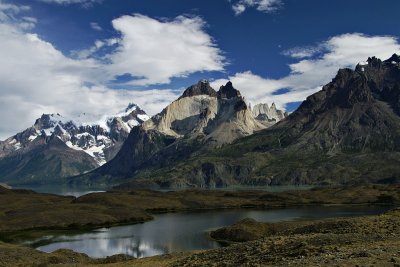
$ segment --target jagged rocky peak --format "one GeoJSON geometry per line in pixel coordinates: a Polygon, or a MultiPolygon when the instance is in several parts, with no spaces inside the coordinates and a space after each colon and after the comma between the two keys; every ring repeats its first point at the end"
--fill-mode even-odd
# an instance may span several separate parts
{"type": "Polygon", "coordinates": [[[207,80],[202,80],[197,83],[187,88],[181,96],[170,104],[161,112],[157,114],[143,124],[143,128],[146,130],[156,130],[167,135],[177,137],[182,137],[189,134],[194,134],[200,132],[208,120],[212,119],[217,112],[218,106],[216,92],[209,84],[207,80]]]}
{"type": "Polygon", "coordinates": [[[134,110],[138,109],[138,105],[137,105],[133,103],[129,103],[127,107],[125,108],[125,112],[130,112],[134,110]]]}
{"type": "Polygon", "coordinates": [[[146,131],[155,130],[163,134],[177,138],[197,137],[200,136],[206,140],[212,140],[218,145],[231,142],[237,138],[248,135],[257,130],[265,128],[265,124],[256,121],[250,110],[244,100],[239,91],[234,88],[230,81],[216,93],[205,79],[196,84],[189,87],[180,98],[170,104],[160,113],[152,117],[152,119],[144,123],[142,126],[146,131]]]}
{"type": "Polygon", "coordinates": [[[138,105],[133,103],[129,103],[129,104],[125,109],[125,114],[117,114],[117,116],[120,115],[124,120],[124,121],[130,118],[137,117],[138,117],[139,120],[143,122],[149,118],[145,112],[145,111],[141,109],[138,105]]]}
{"type": "MultiPolygon", "coordinates": [[[[366,62],[361,62],[356,66],[355,71],[359,73],[370,74],[367,76],[371,76],[384,69],[388,69],[398,68],[400,65],[400,57],[398,54],[394,53],[391,57],[383,61],[381,59],[374,57],[369,57],[366,62]]],[[[371,78],[375,78],[377,77],[373,77],[371,78]]]]}
{"type": "Polygon", "coordinates": [[[112,129],[118,129],[116,130],[125,129],[125,131],[129,133],[132,127],[136,126],[140,124],[149,119],[149,116],[137,105],[133,103],[130,103],[124,111],[124,112],[118,114],[114,116],[109,118],[107,122],[107,125],[112,133],[112,129]]]}
{"type": "Polygon", "coordinates": [[[392,63],[392,64],[396,63],[400,63],[400,56],[395,53],[390,57],[390,58],[384,61],[386,63],[392,63]]]}
{"type": "Polygon", "coordinates": [[[227,82],[225,86],[221,86],[219,91],[217,93],[217,97],[220,98],[225,98],[229,99],[237,97],[241,97],[240,91],[234,88],[232,82],[230,81],[228,82],[227,82]]]}
{"type": "Polygon", "coordinates": [[[42,114],[42,116],[35,121],[34,126],[37,130],[48,129],[46,128],[54,127],[57,123],[57,122],[65,120],[61,115],[57,113],[58,114],[42,114]]]}
{"type": "Polygon", "coordinates": [[[369,57],[367,60],[369,66],[376,67],[380,67],[382,63],[382,62],[378,57],[377,59],[374,55],[373,57],[369,57]]]}
{"type": "Polygon", "coordinates": [[[254,106],[252,110],[254,116],[257,120],[264,121],[277,122],[285,118],[288,114],[285,112],[281,110],[277,109],[275,103],[272,103],[270,107],[269,107],[267,103],[259,103],[254,106]]]}
{"type": "Polygon", "coordinates": [[[186,98],[184,97],[189,97],[199,95],[207,95],[212,97],[216,97],[217,93],[216,92],[210,85],[208,81],[209,80],[202,79],[204,80],[200,80],[198,83],[191,86],[187,88],[179,99],[186,98]]]}
{"type": "Polygon", "coordinates": [[[310,114],[319,114],[326,111],[341,108],[351,109],[365,107],[382,102],[385,102],[400,116],[400,78],[399,57],[396,53],[388,59],[383,61],[375,57],[371,57],[365,62],[359,63],[354,70],[350,69],[340,69],[332,81],[323,87],[322,90],[310,96],[301,104],[294,117],[301,114],[307,116],[310,114]]]}

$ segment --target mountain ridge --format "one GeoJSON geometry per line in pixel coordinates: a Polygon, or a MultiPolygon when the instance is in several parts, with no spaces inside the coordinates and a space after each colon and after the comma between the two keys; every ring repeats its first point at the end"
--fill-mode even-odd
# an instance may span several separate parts
{"type": "Polygon", "coordinates": [[[400,119],[399,115],[400,93],[400,57],[394,54],[390,59],[383,61],[374,57],[369,58],[366,63],[358,64],[355,69],[341,69],[333,80],[322,88],[322,90],[308,97],[297,109],[286,118],[267,129],[259,131],[252,135],[238,139],[231,144],[212,150],[202,152],[172,166],[156,169],[151,173],[144,173],[119,188],[155,187],[222,187],[232,185],[295,185],[310,184],[315,185],[338,184],[381,183],[400,181],[400,119]]]}
{"type": "Polygon", "coordinates": [[[30,183],[51,181],[56,182],[57,178],[77,175],[96,168],[114,157],[129,134],[131,128],[144,122],[149,117],[136,104],[130,103],[126,109],[113,116],[106,116],[101,120],[94,121],[85,113],[74,119],[64,117],[59,114],[44,114],[35,121],[34,125],[19,133],[8,138],[4,141],[0,141],[0,180],[9,184],[26,182],[30,183]],[[51,164],[62,166],[57,169],[50,166],[51,164]],[[35,162],[41,168],[35,168],[35,162]]]}
{"type": "Polygon", "coordinates": [[[220,88],[217,93],[206,80],[201,80],[196,84],[188,87],[178,99],[174,101],[160,112],[138,127],[133,128],[127,140],[122,147],[120,151],[113,160],[89,174],[71,178],[71,183],[104,183],[112,182],[112,175],[123,180],[141,173],[150,173],[156,168],[161,168],[175,164],[181,160],[206,150],[220,147],[233,142],[238,139],[275,124],[275,120],[257,120],[245,100],[230,82],[220,88]]]}

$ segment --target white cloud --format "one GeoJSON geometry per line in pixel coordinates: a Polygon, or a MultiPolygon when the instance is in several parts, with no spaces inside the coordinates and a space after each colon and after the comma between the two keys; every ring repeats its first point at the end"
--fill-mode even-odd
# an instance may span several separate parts
{"type": "MultiPolygon", "coordinates": [[[[120,90],[112,90],[104,86],[110,76],[107,72],[105,65],[93,59],[72,59],[65,56],[51,44],[41,39],[38,35],[26,32],[16,24],[1,21],[0,26],[0,56],[1,60],[0,69],[0,139],[4,139],[24,129],[33,124],[34,120],[44,113],[59,113],[68,117],[74,117],[84,112],[100,116],[107,114],[114,114],[125,108],[129,102],[137,103],[150,114],[155,114],[177,97],[179,92],[172,90],[150,90],[142,91],[120,90]]],[[[107,43],[115,43],[115,40],[107,40],[107,43]]],[[[35,22],[31,18],[26,21],[35,22]]],[[[99,41],[96,46],[102,46],[99,41]]]]}
{"type": "Polygon", "coordinates": [[[233,2],[232,8],[235,14],[235,15],[239,15],[244,12],[247,8],[253,7],[257,9],[259,11],[266,13],[271,13],[276,11],[281,8],[283,4],[282,0],[247,0],[231,1],[229,2],[233,2]]]}
{"type": "MultiPolygon", "coordinates": [[[[0,59],[0,79],[2,83],[0,89],[0,140],[24,129],[33,124],[34,120],[43,113],[59,113],[68,117],[74,117],[83,112],[101,116],[118,112],[130,102],[138,103],[148,114],[153,115],[179,96],[180,90],[165,89],[163,90],[151,89],[150,85],[170,82],[171,77],[180,77],[199,71],[224,70],[224,59],[211,37],[204,31],[205,23],[200,17],[179,17],[173,20],[157,20],[141,15],[126,16],[116,19],[112,22],[119,35],[113,38],[95,41],[93,46],[85,50],[73,52],[73,58],[65,55],[32,31],[36,23],[36,19],[28,16],[22,16],[22,12],[29,11],[30,7],[11,4],[5,4],[0,0],[0,59]],[[131,85],[146,85],[148,89],[139,91],[110,89],[106,86],[117,76],[127,73],[141,79],[130,81],[131,85]]],[[[73,3],[81,3],[85,1],[61,1],[50,1],[61,4],[73,3]]]]}
{"type": "Polygon", "coordinates": [[[111,79],[121,75],[128,74],[134,78],[130,81],[125,83],[125,85],[145,86],[157,84],[168,84],[173,77],[184,77],[195,72],[216,71],[224,71],[225,59],[221,51],[216,45],[212,37],[204,31],[205,23],[201,18],[180,16],[172,20],[159,20],[136,14],[131,16],[123,16],[112,21],[113,28],[120,33],[120,37],[106,40],[97,40],[92,47],[78,51],[73,51],[72,55],[80,59],[92,58],[101,50],[108,47],[116,47],[112,52],[105,53],[101,59],[109,63],[103,67],[107,72],[107,77],[111,79]]]}
{"type": "Polygon", "coordinates": [[[85,59],[92,58],[96,57],[96,53],[100,51],[102,48],[111,47],[118,44],[120,40],[116,38],[110,38],[112,39],[100,40],[96,40],[92,46],[86,49],[81,50],[77,50],[71,51],[71,55],[76,58],[81,59],[85,59]]]}
{"type": "Polygon", "coordinates": [[[117,75],[128,73],[137,78],[129,83],[136,85],[143,85],[169,83],[172,77],[184,77],[192,73],[202,71],[222,71],[224,68],[224,58],[211,37],[204,30],[205,23],[201,18],[180,16],[173,20],[167,21],[161,21],[137,14],[132,16],[124,16],[112,21],[113,27],[122,34],[117,50],[108,57],[111,63],[109,66],[110,73],[117,75]]]}
{"type": "Polygon", "coordinates": [[[300,59],[308,58],[312,57],[321,52],[325,49],[324,48],[323,46],[311,46],[307,47],[295,47],[285,51],[282,54],[293,58],[300,59]]]}
{"type": "Polygon", "coordinates": [[[6,3],[0,1],[0,11],[3,12],[3,13],[2,17],[8,17],[13,15],[11,14],[17,14],[21,12],[30,10],[30,7],[26,5],[18,5],[6,3]],[[8,11],[8,14],[4,13],[6,11],[8,11]]]}
{"type": "Polygon", "coordinates": [[[91,22],[90,25],[91,28],[97,31],[101,31],[103,30],[101,26],[97,23],[95,22],[91,22]]]}
{"type": "Polygon", "coordinates": [[[30,6],[24,5],[18,5],[6,3],[0,0],[0,23],[12,23],[17,27],[21,28],[22,29],[31,29],[36,25],[37,21],[35,18],[29,17],[24,17],[20,18],[20,14],[22,13],[30,10],[30,6]]]}
{"type": "Polygon", "coordinates": [[[292,50],[285,51],[285,54],[300,61],[289,65],[291,71],[290,74],[279,79],[269,79],[256,75],[249,71],[234,74],[226,79],[216,80],[211,84],[216,88],[225,83],[228,79],[232,81],[235,87],[242,91],[243,95],[253,104],[263,102],[269,103],[274,102],[281,108],[285,108],[288,103],[293,102],[302,101],[309,95],[317,91],[335,76],[339,68],[347,67],[354,68],[357,63],[364,61],[369,57],[374,56],[383,59],[389,58],[394,53],[400,53],[400,44],[396,37],[388,36],[369,36],[358,33],[340,35],[333,37],[322,43],[318,44],[314,47],[297,48],[292,50]],[[287,89],[290,91],[284,94],[274,95],[279,89],[287,89]]]}

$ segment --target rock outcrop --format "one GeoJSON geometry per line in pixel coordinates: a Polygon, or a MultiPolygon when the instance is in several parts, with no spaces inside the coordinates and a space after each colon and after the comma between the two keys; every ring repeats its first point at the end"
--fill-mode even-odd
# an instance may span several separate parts
{"type": "Polygon", "coordinates": [[[186,89],[180,97],[169,105],[161,112],[139,126],[133,129],[120,151],[113,160],[91,173],[72,179],[72,183],[111,183],[122,180],[130,179],[141,173],[145,173],[155,169],[171,166],[199,152],[227,145],[240,138],[250,135],[267,127],[265,124],[256,119],[238,90],[234,88],[230,81],[217,92],[211,88],[207,81],[203,80],[186,89]],[[106,176],[109,181],[103,181],[106,176]]]}
{"type": "Polygon", "coordinates": [[[275,103],[273,103],[269,108],[268,104],[264,103],[260,103],[255,105],[252,109],[253,115],[254,115],[256,119],[263,121],[272,121],[277,122],[282,120],[289,115],[288,114],[288,113],[283,111],[276,108],[275,103]]]}
{"type": "Polygon", "coordinates": [[[183,95],[169,105],[160,113],[156,115],[142,125],[143,129],[147,131],[154,130],[168,136],[187,139],[194,138],[201,138],[208,144],[212,143],[218,146],[229,143],[238,138],[249,135],[259,130],[266,128],[255,119],[239,91],[233,88],[232,83],[228,82],[226,86],[221,86],[220,90],[216,92],[212,89],[207,81],[203,80],[198,83],[188,88],[184,91],[183,95]]]}

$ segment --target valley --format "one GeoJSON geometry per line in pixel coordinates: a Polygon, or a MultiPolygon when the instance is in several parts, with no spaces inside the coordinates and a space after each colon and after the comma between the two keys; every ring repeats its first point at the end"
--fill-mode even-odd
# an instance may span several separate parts
{"type": "MultiPolygon", "coordinates": [[[[388,215],[376,215],[369,217],[364,215],[385,212],[400,204],[400,186],[366,185],[367,186],[349,187],[316,188],[309,190],[277,192],[253,191],[221,191],[199,190],[170,192],[140,191],[93,193],[76,198],[36,193],[32,191],[1,189],[0,222],[0,234],[1,242],[0,257],[4,266],[29,266],[35,266],[34,262],[52,265],[61,263],[70,264],[94,264],[120,262],[121,266],[132,264],[130,256],[115,256],[99,259],[92,259],[85,255],[63,249],[48,254],[34,250],[26,245],[17,245],[26,240],[37,240],[36,246],[46,246],[50,241],[49,237],[88,234],[96,234],[92,230],[111,226],[141,223],[155,219],[155,227],[161,231],[157,218],[180,218],[176,216],[191,216],[189,212],[197,211],[198,217],[182,217],[183,221],[197,220],[196,227],[200,227],[199,237],[206,241],[206,234],[209,230],[201,231],[200,221],[209,225],[209,218],[231,214],[233,220],[216,222],[215,226],[222,226],[248,217],[270,222],[265,227],[253,220],[247,219],[238,223],[233,230],[220,230],[211,233],[211,237],[225,242],[238,241],[250,247],[261,242],[271,242],[277,238],[284,238],[283,244],[287,242],[298,242],[296,237],[286,237],[294,228],[301,236],[300,240],[307,240],[317,233],[325,233],[324,228],[308,232],[309,227],[326,223],[331,230],[331,222],[337,223],[337,232],[328,233],[332,236],[349,232],[349,224],[343,224],[342,220],[358,223],[353,227],[373,226],[374,218],[391,218],[397,211],[389,211],[388,215]],[[330,216],[357,216],[349,219],[322,219],[330,216]],[[274,226],[274,220],[279,221],[297,220],[296,222],[283,224],[279,223],[274,226]],[[167,216],[171,212],[178,215],[167,216]],[[237,212],[240,207],[242,214],[237,212]],[[162,213],[166,215],[156,215],[162,213]]],[[[159,264],[156,266],[180,266],[184,261],[193,264],[204,264],[222,249],[228,261],[236,259],[228,253],[236,253],[234,249],[241,249],[241,244],[203,252],[184,252],[164,251],[174,253],[134,261],[135,264],[159,264]]],[[[298,261],[298,255],[272,254],[265,262],[272,264],[275,257],[286,257],[288,261],[298,261]]],[[[318,252],[323,258],[329,246],[336,244],[334,239],[323,244],[318,252]]],[[[311,261],[317,252],[313,251],[300,259],[304,262],[311,261]]],[[[176,251],[188,251],[191,247],[186,245],[176,251]]],[[[124,237],[129,232],[128,228],[121,228],[124,237]]],[[[179,229],[171,237],[174,241],[180,233],[179,229]]],[[[73,243],[78,245],[76,237],[72,237],[73,243]]],[[[139,248],[140,253],[151,253],[139,248]]],[[[133,240],[128,247],[134,249],[133,240]]],[[[152,229],[149,233],[158,233],[152,229]]],[[[357,249],[349,247],[348,251],[357,249]]],[[[201,246],[196,249],[207,248],[201,246]]],[[[99,253],[99,249],[92,252],[99,253]]],[[[99,233],[101,237],[103,229],[99,233]]]]}

